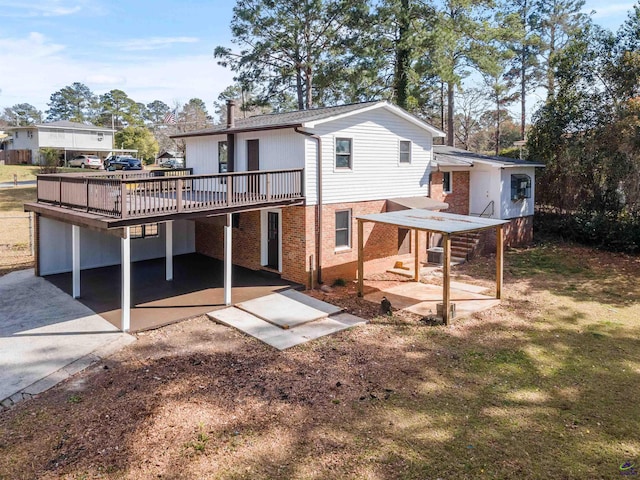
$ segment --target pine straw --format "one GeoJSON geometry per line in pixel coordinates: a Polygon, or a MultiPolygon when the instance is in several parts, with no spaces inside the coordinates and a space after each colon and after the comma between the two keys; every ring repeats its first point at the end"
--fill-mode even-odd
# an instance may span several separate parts
{"type": "MultiPolygon", "coordinates": [[[[21,479],[33,478],[188,479],[197,478],[298,479],[351,478],[374,479],[419,478],[443,479],[512,478],[551,479],[618,478],[620,463],[640,458],[640,404],[633,399],[640,386],[640,264],[637,257],[606,254],[572,246],[555,245],[508,253],[504,303],[497,308],[455,321],[450,328],[426,326],[416,317],[376,317],[378,306],[354,297],[350,286],[331,293],[334,302],[343,302],[371,319],[369,324],[281,352],[201,317],[140,335],[137,343],[59,386],[0,415],[0,478],[21,479]]],[[[455,271],[463,278],[468,274],[480,282],[492,283],[493,259],[480,259],[455,271]]]]}

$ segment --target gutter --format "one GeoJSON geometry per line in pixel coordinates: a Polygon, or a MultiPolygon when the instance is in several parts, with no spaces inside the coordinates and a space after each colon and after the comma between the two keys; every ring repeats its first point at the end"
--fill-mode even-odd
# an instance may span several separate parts
{"type": "Polygon", "coordinates": [[[322,141],[320,136],[299,129],[300,127],[296,126],[293,130],[297,133],[313,138],[317,141],[317,194],[316,217],[316,222],[315,229],[316,237],[315,241],[316,245],[316,259],[317,281],[318,284],[322,284],[322,245],[321,243],[323,227],[322,229],[323,222],[322,207],[323,200],[322,191],[322,141]]]}

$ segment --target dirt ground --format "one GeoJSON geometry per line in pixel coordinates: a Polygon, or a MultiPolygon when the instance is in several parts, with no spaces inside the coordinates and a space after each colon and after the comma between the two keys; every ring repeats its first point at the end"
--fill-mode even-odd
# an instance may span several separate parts
{"type": "MultiPolygon", "coordinates": [[[[561,246],[550,253],[512,252],[506,258],[504,302],[497,308],[454,321],[452,327],[432,326],[416,315],[399,312],[380,318],[378,306],[356,297],[354,284],[313,294],[371,321],[366,325],[281,352],[202,317],[141,334],[135,344],[47,392],[0,414],[0,479],[66,478],[181,479],[207,478],[328,479],[616,478],[619,462],[640,457],[638,409],[631,393],[640,391],[639,319],[640,263],[639,258],[592,251],[581,247],[561,246]],[[607,319],[617,325],[600,324],[599,307],[581,303],[580,295],[618,312],[607,319]],[[593,366],[600,359],[613,366],[618,360],[628,367],[605,375],[593,366]],[[589,294],[596,279],[600,293],[589,294]]],[[[494,259],[484,258],[455,269],[458,279],[493,286],[494,259]]],[[[385,276],[377,279],[391,284],[402,280],[385,276]]]]}

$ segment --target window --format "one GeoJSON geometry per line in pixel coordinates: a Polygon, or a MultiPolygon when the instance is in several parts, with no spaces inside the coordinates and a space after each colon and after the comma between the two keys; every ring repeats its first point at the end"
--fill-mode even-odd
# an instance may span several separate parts
{"type": "Polygon", "coordinates": [[[336,244],[335,242],[336,249],[349,248],[351,247],[351,210],[335,211],[335,232],[336,244]]]}
{"type": "Polygon", "coordinates": [[[145,238],[158,237],[158,224],[156,223],[151,224],[134,226],[130,227],[130,239],[136,239],[145,238]]]}
{"type": "Polygon", "coordinates": [[[442,182],[443,186],[443,193],[451,193],[452,189],[451,172],[443,172],[443,178],[442,182]]]}
{"type": "Polygon", "coordinates": [[[218,155],[219,173],[227,173],[228,169],[228,146],[226,141],[219,141],[218,144],[218,155]]]}
{"type": "Polygon", "coordinates": [[[516,201],[527,198],[531,198],[531,179],[528,175],[522,174],[511,174],[511,197],[512,201],[516,201]]]}
{"type": "Polygon", "coordinates": [[[399,147],[399,163],[411,163],[411,141],[407,141],[401,140],[399,147]]]}
{"type": "Polygon", "coordinates": [[[240,214],[238,213],[234,213],[231,218],[232,222],[232,228],[234,228],[238,229],[240,226],[240,214]]]}
{"type": "Polygon", "coordinates": [[[29,138],[33,138],[33,131],[29,130],[27,132],[27,137],[29,138]]]}
{"type": "Polygon", "coordinates": [[[15,131],[15,139],[18,139],[19,137],[19,132],[17,131],[15,131]]]}
{"type": "Polygon", "coordinates": [[[98,132],[97,135],[97,139],[98,141],[102,141],[104,137],[104,133],[102,132],[98,132]]]}
{"type": "Polygon", "coordinates": [[[336,138],[336,150],[335,169],[352,169],[352,140],[345,138],[336,138]]]}

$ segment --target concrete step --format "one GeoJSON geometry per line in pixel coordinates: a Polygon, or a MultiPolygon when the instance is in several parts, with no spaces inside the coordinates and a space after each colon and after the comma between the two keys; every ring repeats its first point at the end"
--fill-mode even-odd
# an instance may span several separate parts
{"type": "Polygon", "coordinates": [[[339,307],[336,307],[314,299],[303,294],[292,290],[288,290],[285,292],[275,293],[236,304],[237,308],[246,312],[260,319],[270,323],[282,329],[287,329],[327,317],[331,314],[337,313],[341,311],[339,307]]]}

